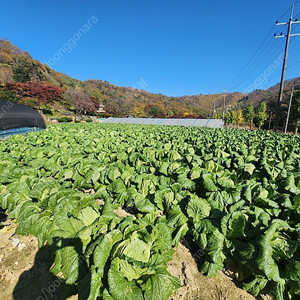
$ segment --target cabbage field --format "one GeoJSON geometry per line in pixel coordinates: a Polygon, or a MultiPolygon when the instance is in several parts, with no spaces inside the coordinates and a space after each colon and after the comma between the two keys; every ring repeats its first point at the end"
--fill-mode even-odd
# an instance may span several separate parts
{"type": "Polygon", "coordinates": [[[33,234],[38,238],[40,248],[46,243],[55,246],[55,263],[51,272],[62,277],[68,285],[72,285],[80,299],[131,300],[166,300],[180,287],[179,280],[167,272],[167,265],[182,238],[188,235],[204,253],[201,271],[208,276],[213,276],[225,266],[230,266],[245,289],[255,296],[262,292],[268,293],[276,299],[295,299],[300,296],[300,137],[265,132],[184,127],[105,124],[86,124],[57,124],[40,133],[31,133],[26,136],[15,136],[0,142],[0,204],[18,224],[17,233],[24,235],[33,234]]]}

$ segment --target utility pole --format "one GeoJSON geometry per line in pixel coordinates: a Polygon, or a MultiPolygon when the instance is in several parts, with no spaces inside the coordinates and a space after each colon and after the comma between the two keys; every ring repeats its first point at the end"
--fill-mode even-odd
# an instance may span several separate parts
{"type": "Polygon", "coordinates": [[[224,120],[225,115],[226,103],[226,94],[227,90],[225,88],[224,90],[223,105],[222,119],[224,120]]]}
{"type": "Polygon", "coordinates": [[[284,88],[285,75],[287,67],[286,68],[287,63],[289,46],[290,41],[290,37],[295,36],[299,36],[300,34],[300,33],[296,34],[291,34],[292,26],[294,24],[298,24],[300,23],[297,19],[293,22],[293,16],[294,8],[295,4],[293,2],[291,10],[291,14],[289,22],[282,23],[276,22],[276,25],[288,25],[288,30],[287,35],[283,35],[282,32],[278,37],[275,33],[274,37],[277,38],[281,38],[285,37],[286,39],[285,52],[283,64],[281,80],[280,87],[277,104],[276,107],[276,116],[274,126],[275,131],[277,131],[279,123],[281,104],[284,88]]]}
{"type": "Polygon", "coordinates": [[[287,118],[285,126],[285,133],[287,133],[287,129],[289,120],[290,113],[292,100],[294,91],[294,87],[292,87],[292,88],[289,104],[287,118]]]}

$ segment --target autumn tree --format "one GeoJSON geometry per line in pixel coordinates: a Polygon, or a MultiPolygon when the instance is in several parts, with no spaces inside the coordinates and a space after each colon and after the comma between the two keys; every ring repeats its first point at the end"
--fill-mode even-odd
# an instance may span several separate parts
{"type": "Polygon", "coordinates": [[[137,104],[134,108],[133,111],[133,115],[136,117],[145,117],[145,114],[144,109],[145,105],[141,104],[137,104]]]}
{"type": "Polygon", "coordinates": [[[244,118],[246,122],[250,123],[250,129],[252,129],[254,117],[255,117],[255,113],[254,108],[252,103],[249,103],[246,107],[244,111],[244,118]]]}
{"type": "Polygon", "coordinates": [[[71,90],[67,90],[62,97],[72,105],[74,106],[75,110],[76,113],[80,112],[86,114],[89,112],[91,112],[95,113],[97,109],[97,105],[93,99],[82,91],[82,90],[73,89],[71,90]]]}
{"type": "Polygon", "coordinates": [[[58,102],[62,100],[63,89],[60,88],[50,83],[46,82],[33,82],[29,81],[24,83],[8,83],[4,86],[6,91],[12,91],[16,93],[17,98],[21,99],[25,97],[34,98],[39,100],[41,105],[42,104],[58,102]]]}
{"type": "Polygon", "coordinates": [[[258,126],[260,130],[266,120],[268,119],[267,106],[265,102],[261,102],[259,105],[258,109],[257,107],[257,112],[255,116],[255,121],[257,126],[258,126]]]}
{"type": "Polygon", "coordinates": [[[0,48],[1,52],[4,52],[8,54],[13,58],[14,58],[23,53],[19,48],[12,44],[9,40],[5,39],[0,39],[0,48]]]}
{"type": "Polygon", "coordinates": [[[3,64],[12,65],[13,63],[13,59],[10,54],[0,50],[0,63],[3,64]]]}
{"type": "Polygon", "coordinates": [[[20,49],[15,46],[11,44],[11,42],[5,39],[0,39],[0,63],[6,65],[10,65],[10,66],[14,64],[14,60],[15,60],[17,56],[19,56],[22,52],[20,49]]]}
{"type": "Polygon", "coordinates": [[[0,84],[5,84],[9,82],[12,82],[12,79],[13,73],[11,69],[12,68],[7,68],[4,66],[0,66],[0,84]]]}
{"type": "Polygon", "coordinates": [[[197,119],[198,118],[196,114],[192,113],[190,113],[184,116],[186,117],[184,118],[189,119],[197,119]]]}
{"type": "Polygon", "coordinates": [[[121,97],[108,101],[105,107],[107,112],[108,113],[114,116],[124,117],[125,116],[131,114],[131,111],[134,111],[134,108],[131,102],[125,97],[121,97]]]}
{"type": "Polygon", "coordinates": [[[237,109],[239,110],[232,111],[232,117],[233,123],[237,125],[238,128],[240,124],[242,124],[244,119],[243,118],[243,114],[241,109],[237,109]]]}

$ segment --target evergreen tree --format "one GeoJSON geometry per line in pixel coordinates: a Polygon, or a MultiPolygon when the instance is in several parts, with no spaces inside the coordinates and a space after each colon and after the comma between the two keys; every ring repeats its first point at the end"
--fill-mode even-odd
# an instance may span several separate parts
{"type": "Polygon", "coordinates": [[[15,82],[25,82],[30,81],[33,68],[32,60],[28,57],[24,55],[22,55],[17,58],[16,66],[13,66],[13,78],[15,82]]]}
{"type": "Polygon", "coordinates": [[[224,121],[225,125],[228,125],[233,123],[233,121],[232,112],[230,111],[226,113],[224,117],[224,121]]]}
{"type": "Polygon", "coordinates": [[[252,103],[249,103],[245,109],[244,112],[244,117],[245,121],[250,123],[250,128],[252,129],[254,117],[255,117],[255,113],[254,108],[252,103]]]}

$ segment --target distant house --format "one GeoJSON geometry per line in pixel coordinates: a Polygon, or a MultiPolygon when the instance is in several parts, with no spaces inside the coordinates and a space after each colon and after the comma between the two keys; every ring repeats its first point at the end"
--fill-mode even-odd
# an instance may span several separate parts
{"type": "Polygon", "coordinates": [[[101,102],[97,110],[97,113],[105,113],[106,112],[104,108],[104,106],[101,102]]]}

